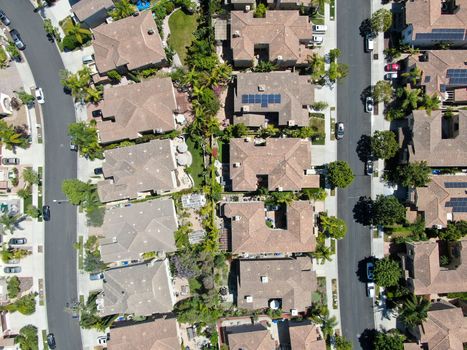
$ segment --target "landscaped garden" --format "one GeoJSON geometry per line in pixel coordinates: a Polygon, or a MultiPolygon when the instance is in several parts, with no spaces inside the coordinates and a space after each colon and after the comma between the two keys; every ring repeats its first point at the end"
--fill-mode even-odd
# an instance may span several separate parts
{"type": "Polygon", "coordinates": [[[173,48],[178,54],[183,65],[184,65],[188,46],[189,47],[193,39],[193,34],[196,29],[198,16],[195,14],[189,14],[185,13],[181,8],[172,14],[169,19],[170,37],[169,35],[168,42],[169,46],[173,48]]]}

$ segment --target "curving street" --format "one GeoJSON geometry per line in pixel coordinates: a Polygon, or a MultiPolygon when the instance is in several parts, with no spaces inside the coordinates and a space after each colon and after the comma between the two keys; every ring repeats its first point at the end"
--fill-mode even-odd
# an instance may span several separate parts
{"type": "MultiPolygon", "coordinates": [[[[358,142],[363,135],[371,135],[371,120],[370,114],[364,112],[364,106],[360,99],[360,95],[370,84],[371,67],[370,62],[370,54],[364,52],[363,39],[360,35],[359,29],[361,22],[370,16],[370,2],[366,0],[337,0],[337,46],[343,52],[339,60],[349,65],[349,72],[347,77],[339,84],[337,94],[337,120],[345,124],[345,135],[343,140],[338,141],[338,159],[348,162],[356,176],[352,185],[345,189],[338,191],[338,216],[345,220],[348,226],[348,232],[345,238],[338,243],[338,257],[339,291],[342,329],[343,335],[352,341],[353,349],[361,349],[360,337],[365,330],[374,328],[374,319],[371,299],[366,296],[366,286],[357,273],[360,262],[371,255],[369,228],[356,222],[353,215],[353,209],[360,196],[370,197],[371,191],[370,177],[364,175],[364,164],[359,158],[356,151],[358,142]]],[[[363,271],[360,264],[360,273],[363,271]]]]}
{"type": "Polygon", "coordinates": [[[33,7],[29,0],[0,0],[0,6],[6,13],[11,20],[10,28],[14,28],[19,31],[27,48],[23,52],[27,59],[37,85],[43,88],[46,103],[42,107],[44,118],[45,167],[45,203],[51,206],[51,221],[45,223],[45,268],[47,312],[49,331],[55,334],[58,349],[77,350],[82,348],[78,320],[72,318],[70,314],[65,311],[66,304],[77,299],[77,275],[76,252],[72,245],[76,240],[76,208],[68,204],[58,204],[51,202],[55,199],[63,199],[65,195],[61,191],[61,182],[67,178],[76,178],[77,168],[76,153],[69,150],[69,141],[67,135],[67,126],[76,120],[72,98],[63,92],[58,73],[64,66],[55,45],[49,42],[43,29],[43,22],[39,14],[33,12],[33,7]]]}

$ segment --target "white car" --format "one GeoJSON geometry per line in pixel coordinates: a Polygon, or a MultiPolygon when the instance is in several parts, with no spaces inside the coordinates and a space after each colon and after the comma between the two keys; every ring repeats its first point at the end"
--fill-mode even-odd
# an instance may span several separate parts
{"type": "Polygon", "coordinates": [[[398,73],[396,72],[389,72],[385,74],[384,77],[385,80],[390,80],[397,79],[398,75],[398,73]]]}
{"type": "Polygon", "coordinates": [[[321,45],[323,43],[324,37],[319,35],[312,35],[312,40],[311,40],[314,45],[321,45]]]}
{"type": "Polygon", "coordinates": [[[316,32],[326,32],[327,30],[327,26],[325,25],[313,25],[313,31],[316,32]]]}
{"type": "Polygon", "coordinates": [[[35,89],[35,95],[37,102],[41,104],[45,103],[44,95],[43,92],[42,88],[39,87],[35,89]]]}
{"type": "Polygon", "coordinates": [[[370,298],[374,298],[375,294],[375,283],[373,282],[368,282],[367,285],[367,296],[370,298]]]}
{"type": "Polygon", "coordinates": [[[97,342],[99,345],[103,345],[107,343],[107,336],[100,336],[98,337],[97,338],[97,342]]]}

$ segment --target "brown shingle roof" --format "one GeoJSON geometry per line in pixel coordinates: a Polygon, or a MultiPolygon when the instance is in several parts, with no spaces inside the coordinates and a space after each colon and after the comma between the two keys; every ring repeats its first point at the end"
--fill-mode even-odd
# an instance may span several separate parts
{"type": "Polygon", "coordinates": [[[409,145],[409,161],[413,162],[426,160],[430,167],[462,167],[467,165],[467,111],[463,110],[459,111],[458,135],[454,138],[449,138],[443,139],[442,132],[442,125],[443,119],[441,110],[432,111],[430,116],[423,110],[415,110],[412,112],[413,120],[413,145],[409,145]]]}
{"type": "Polygon", "coordinates": [[[72,11],[76,16],[80,22],[81,22],[101,11],[106,12],[114,7],[114,4],[112,0],[81,0],[72,6],[72,11]]]}
{"type": "Polygon", "coordinates": [[[164,199],[139,203],[135,203],[130,206],[108,210],[105,215],[102,230],[104,237],[99,241],[102,260],[106,263],[115,262],[125,260],[136,260],[140,258],[142,253],[155,251],[168,253],[176,250],[174,234],[178,226],[174,204],[171,199],[164,199]]]}
{"type": "Polygon", "coordinates": [[[108,350],[180,350],[181,346],[178,331],[178,325],[176,319],[165,319],[161,318],[150,322],[142,322],[127,326],[110,329],[110,338],[107,344],[108,350]]]}
{"type": "Polygon", "coordinates": [[[151,11],[145,11],[136,16],[132,16],[107,24],[103,24],[97,27],[93,30],[94,38],[93,43],[95,54],[96,65],[99,73],[103,74],[114,69],[125,66],[130,70],[137,69],[152,65],[163,64],[166,60],[166,56],[158,30],[151,11]]]}
{"type": "Polygon", "coordinates": [[[229,350],[275,350],[277,346],[270,333],[265,327],[259,324],[254,325],[244,325],[226,328],[227,337],[229,346],[229,350]]]}
{"type": "Polygon", "coordinates": [[[291,190],[299,190],[303,188],[315,188],[319,187],[319,175],[306,175],[305,170],[311,168],[311,142],[307,140],[288,138],[268,138],[265,144],[257,145],[252,141],[248,142],[247,139],[230,139],[230,176],[232,180],[232,187],[234,191],[253,191],[257,189],[257,175],[268,175],[268,190],[277,190],[281,188],[286,191],[291,190]]]}
{"type": "Polygon", "coordinates": [[[258,309],[270,307],[268,303],[271,299],[281,299],[282,303],[281,308],[286,312],[295,309],[299,311],[303,311],[311,305],[311,298],[312,292],[316,290],[317,283],[316,278],[316,273],[310,269],[310,257],[300,257],[295,259],[273,259],[251,260],[239,260],[239,272],[237,282],[238,289],[237,304],[239,308],[258,309]],[[247,296],[252,296],[253,302],[247,302],[247,296]]]}
{"type": "Polygon", "coordinates": [[[104,99],[97,105],[90,105],[89,111],[90,115],[94,110],[101,110],[102,114],[102,119],[96,119],[99,136],[101,143],[108,143],[128,139],[132,140],[140,137],[142,133],[153,132],[167,132],[175,129],[174,111],[177,107],[172,82],[170,78],[155,78],[146,80],[141,83],[112,87],[104,87],[104,99]]]}
{"type": "Polygon", "coordinates": [[[308,322],[295,323],[291,322],[293,323],[289,323],[289,330],[291,345],[292,349],[309,350],[326,350],[326,342],[322,337],[319,331],[319,327],[313,324],[308,322]]]}
{"type": "Polygon", "coordinates": [[[458,242],[459,246],[461,264],[454,270],[441,269],[439,259],[439,249],[436,241],[419,242],[407,244],[409,262],[408,267],[411,271],[413,278],[408,278],[413,290],[416,295],[439,294],[455,292],[462,292],[467,291],[467,238],[458,242]]]}
{"type": "Polygon", "coordinates": [[[127,199],[137,198],[139,193],[150,192],[166,191],[175,189],[177,185],[175,174],[176,167],[171,140],[153,140],[147,143],[104,151],[105,160],[103,166],[104,177],[113,179],[98,182],[97,189],[101,202],[108,202],[127,199]]]}
{"type": "Polygon", "coordinates": [[[459,188],[451,187],[451,183],[465,183],[467,187],[467,176],[462,176],[439,175],[435,176],[431,176],[431,180],[426,187],[420,187],[416,188],[415,195],[417,210],[424,213],[425,225],[428,228],[438,225],[445,227],[449,221],[467,220],[467,213],[463,212],[455,212],[449,201],[453,198],[467,198],[466,188],[459,188]]]}
{"type": "MultiPolygon", "coordinates": [[[[237,73],[234,105],[235,113],[242,113],[246,105],[251,113],[278,113],[278,125],[286,126],[293,122],[293,125],[300,126],[309,126],[309,115],[306,106],[313,104],[314,100],[314,87],[310,82],[308,76],[301,76],[296,73],[288,72],[273,72],[269,73],[237,73]],[[261,103],[242,103],[242,95],[249,95],[262,95],[279,94],[281,98],[281,103],[269,103],[263,107],[261,103]],[[258,90],[260,86],[262,91],[258,90]]],[[[248,124],[248,120],[244,120],[241,116],[234,116],[235,123],[243,123],[248,126],[258,126],[248,124]]],[[[263,117],[263,124],[265,118],[263,117]]]]}
{"type": "Polygon", "coordinates": [[[282,56],[282,61],[292,63],[291,65],[305,62],[307,58],[311,53],[310,49],[306,48],[306,44],[311,40],[312,34],[312,26],[307,16],[300,16],[299,11],[286,11],[276,10],[274,11],[267,11],[265,18],[254,18],[254,12],[235,11],[231,11],[231,45],[233,52],[233,57],[234,61],[252,61],[255,54],[254,49],[256,44],[265,44],[269,45],[269,61],[275,61],[280,56],[282,56]]]}
{"type": "Polygon", "coordinates": [[[316,243],[315,237],[313,233],[314,221],[314,216],[313,207],[310,202],[302,201],[296,201],[287,206],[286,218],[287,226],[285,229],[272,229],[265,225],[265,209],[264,202],[228,203],[224,205],[224,214],[231,219],[232,253],[236,254],[247,253],[280,253],[309,252],[314,251],[316,243]]]}

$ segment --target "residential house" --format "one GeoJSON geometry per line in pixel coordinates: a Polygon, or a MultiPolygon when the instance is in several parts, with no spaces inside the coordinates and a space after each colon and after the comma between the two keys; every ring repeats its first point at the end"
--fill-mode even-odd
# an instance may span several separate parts
{"type": "Polygon", "coordinates": [[[250,127],[260,127],[270,123],[280,126],[309,126],[309,108],[314,102],[314,85],[310,84],[309,76],[302,76],[295,73],[284,71],[286,72],[254,73],[239,73],[236,77],[236,82],[234,104],[234,115],[233,120],[235,124],[242,123],[250,127]]]}
{"type": "Polygon", "coordinates": [[[307,256],[290,259],[282,259],[238,260],[239,270],[237,277],[237,306],[240,308],[250,309],[279,308],[285,312],[289,312],[295,316],[304,311],[311,305],[311,295],[316,289],[317,285],[316,274],[312,269],[311,259],[307,256]]]}
{"type": "Polygon", "coordinates": [[[174,204],[172,199],[164,199],[131,204],[130,206],[115,208],[106,211],[102,228],[103,238],[99,239],[101,258],[106,263],[123,261],[140,260],[144,253],[155,252],[158,256],[162,253],[168,253],[176,251],[174,233],[178,227],[177,218],[174,204]]]}
{"type": "Polygon", "coordinates": [[[301,16],[299,11],[276,11],[267,11],[265,18],[254,18],[254,11],[231,11],[231,46],[233,53],[233,62],[235,66],[241,68],[252,67],[257,59],[270,61],[282,68],[306,65],[308,56],[312,53],[311,49],[308,47],[312,39],[312,26],[308,16],[301,16]]]}
{"type": "Polygon", "coordinates": [[[234,139],[230,139],[230,176],[233,191],[255,191],[260,187],[264,187],[272,191],[297,191],[303,188],[319,188],[319,175],[310,174],[311,162],[311,141],[294,138],[271,138],[259,142],[248,138],[234,139]]]}
{"type": "Polygon", "coordinates": [[[224,215],[229,219],[230,235],[229,233],[230,250],[233,254],[240,255],[242,254],[279,253],[285,254],[299,252],[310,252],[314,251],[316,244],[314,233],[315,222],[313,205],[307,201],[295,201],[286,206],[278,207],[265,206],[265,202],[239,202],[225,203],[223,206],[224,215]]]}
{"type": "Polygon", "coordinates": [[[100,311],[101,316],[120,314],[133,314],[141,316],[147,316],[158,313],[168,313],[172,311],[174,303],[174,294],[172,288],[172,284],[167,260],[159,261],[106,270],[104,273],[104,280],[103,295],[100,304],[103,305],[100,311]]]}
{"type": "Polygon", "coordinates": [[[318,326],[314,324],[309,321],[305,321],[301,322],[289,322],[289,329],[290,341],[291,349],[310,350],[326,350],[326,342],[322,335],[318,326]]]}
{"type": "Polygon", "coordinates": [[[107,350],[126,350],[130,349],[135,350],[180,350],[181,344],[178,324],[175,318],[160,318],[146,322],[140,322],[126,326],[110,328],[110,338],[107,343],[107,350]]]}
{"type": "Polygon", "coordinates": [[[412,162],[426,161],[429,167],[456,167],[458,168],[467,167],[467,111],[461,109],[458,114],[450,118],[444,117],[441,110],[432,111],[430,116],[425,110],[414,110],[408,119],[407,127],[402,129],[399,138],[403,152],[403,162],[412,162]]]}
{"type": "Polygon", "coordinates": [[[71,9],[72,12],[78,21],[83,25],[91,28],[101,24],[105,21],[108,16],[109,11],[115,7],[112,0],[80,0],[73,5],[71,9]]]}
{"type": "MultiPolygon", "coordinates": [[[[268,9],[273,10],[273,9],[278,10],[298,10],[303,7],[309,7],[311,2],[292,0],[281,0],[275,1],[271,0],[267,0],[265,4],[267,5],[268,9]]],[[[255,9],[256,5],[255,1],[249,0],[230,0],[230,4],[232,5],[234,10],[250,10],[255,9]]]]}
{"type": "Polygon", "coordinates": [[[160,193],[177,189],[179,185],[178,179],[182,170],[181,168],[177,166],[175,155],[176,152],[171,140],[168,139],[164,140],[153,140],[147,143],[140,144],[108,150],[104,152],[105,160],[103,164],[103,173],[106,180],[97,183],[97,190],[101,201],[105,203],[110,202],[131,199],[135,199],[145,194],[160,193]]]}
{"type": "Polygon", "coordinates": [[[416,207],[418,212],[422,214],[427,228],[437,227],[439,228],[446,227],[449,221],[467,220],[467,176],[438,175],[431,176],[431,180],[426,187],[418,187],[410,193],[411,200],[416,207]]]}
{"type": "Polygon", "coordinates": [[[249,325],[242,325],[230,327],[226,327],[225,330],[229,350],[274,350],[278,347],[270,332],[266,327],[260,324],[249,325]]]}
{"type": "Polygon", "coordinates": [[[134,140],[144,135],[142,134],[154,133],[161,134],[175,129],[175,115],[177,107],[173,86],[170,78],[156,78],[142,81],[141,83],[111,87],[105,86],[104,91],[103,100],[95,105],[92,104],[88,106],[88,110],[89,118],[96,120],[99,138],[100,142],[105,144],[127,140],[134,140]]]}
{"type": "Polygon", "coordinates": [[[428,350],[464,350],[467,343],[467,319],[464,315],[462,309],[454,306],[446,302],[437,302],[432,305],[426,320],[417,328],[413,332],[420,345],[417,349],[422,348],[428,350]]]}
{"type": "Polygon", "coordinates": [[[440,266],[440,253],[438,243],[434,240],[418,242],[406,243],[406,253],[402,258],[406,277],[409,287],[416,295],[421,295],[442,294],[467,291],[467,239],[462,239],[461,241],[450,244],[448,248],[451,259],[451,263],[449,268],[440,266]]]}
{"type": "Polygon", "coordinates": [[[419,83],[424,88],[426,93],[431,96],[434,95],[438,96],[441,101],[451,104],[465,104],[467,101],[467,71],[466,67],[467,55],[467,50],[429,50],[420,55],[412,55],[407,58],[407,70],[411,70],[416,67],[422,72],[419,83]]]}
{"type": "Polygon", "coordinates": [[[93,29],[93,45],[95,53],[95,60],[98,72],[103,75],[112,70],[116,70],[122,72],[154,67],[158,67],[166,65],[167,59],[157,27],[151,11],[138,12],[134,15],[108,24],[103,24],[93,29]]]}
{"type": "Polygon", "coordinates": [[[467,14],[467,0],[412,0],[406,2],[405,7],[406,26],[402,33],[402,39],[403,43],[419,47],[431,47],[441,43],[448,44],[455,47],[461,47],[467,44],[466,30],[467,14]]]}

